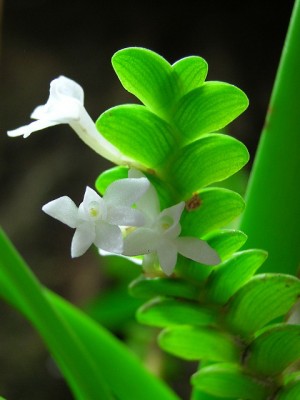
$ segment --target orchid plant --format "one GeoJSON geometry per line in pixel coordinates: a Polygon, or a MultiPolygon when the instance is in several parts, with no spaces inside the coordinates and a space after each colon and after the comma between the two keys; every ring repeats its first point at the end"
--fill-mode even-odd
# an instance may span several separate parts
{"type": "MultiPolygon", "coordinates": [[[[160,330],[157,341],[163,351],[186,361],[196,361],[200,364],[191,377],[191,400],[208,400],[224,398],[259,400],[292,400],[300,398],[299,365],[300,359],[298,301],[300,294],[300,282],[295,275],[299,260],[299,252],[295,220],[300,223],[296,200],[287,201],[293,217],[284,238],[280,235],[280,247],[274,238],[284,228],[279,210],[269,213],[272,206],[264,200],[268,196],[262,188],[261,175],[275,181],[276,165],[265,170],[269,153],[276,153],[282,134],[270,115],[256,158],[247,193],[247,208],[241,195],[218,184],[241,170],[250,158],[244,143],[220,131],[247,109],[249,101],[244,92],[232,84],[207,81],[207,62],[199,56],[188,56],[171,65],[160,55],[146,48],[130,47],[117,51],[112,58],[112,65],[124,88],[138,98],[141,104],[120,105],[103,112],[94,124],[83,105],[84,94],[81,85],[62,75],[51,82],[49,99],[45,105],[37,107],[30,116],[37,121],[7,133],[10,137],[28,136],[33,132],[62,123],[70,125],[84,142],[100,155],[115,164],[112,168],[102,172],[96,180],[94,189],[87,187],[79,208],[66,194],[42,206],[44,212],[75,230],[71,245],[71,257],[80,257],[94,244],[100,257],[125,258],[140,265],[139,275],[129,284],[129,295],[141,302],[135,314],[138,323],[160,330]],[[265,249],[246,247],[247,235],[255,237],[258,228],[266,241],[265,249]],[[283,252],[284,239],[293,245],[285,259],[285,265],[272,264],[276,254],[283,252]],[[255,220],[256,207],[267,210],[262,221],[255,220]],[[267,273],[262,273],[268,254],[272,262],[267,273]],[[242,214],[239,227],[231,225],[242,214]],[[274,215],[282,222],[274,227],[274,215]],[[266,235],[271,222],[273,235],[266,235]]],[[[42,285],[35,277],[2,230],[0,238],[0,295],[22,313],[39,332],[65,378],[75,398],[83,400],[130,399],[177,400],[179,395],[161,377],[154,374],[119,340],[86,312],[74,306],[42,285]]],[[[282,120],[299,124],[299,118],[293,119],[286,110],[296,109],[285,90],[299,62],[296,32],[300,33],[300,8],[297,2],[286,41],[290,52],[284,52],[270,105],[282,105],[284,110],[280,115],[280,107],[275,107],[282,120]]],[[[291,136],[289,158],[290,172],[299,170],[299,158],[295,151],[300,137],[291,136]]],[[[288,93],[297,95],[300,89],[293,81],[288,93]]],[[[286,191],[291,192],[300,186],[293,180],[286,191]]]]}

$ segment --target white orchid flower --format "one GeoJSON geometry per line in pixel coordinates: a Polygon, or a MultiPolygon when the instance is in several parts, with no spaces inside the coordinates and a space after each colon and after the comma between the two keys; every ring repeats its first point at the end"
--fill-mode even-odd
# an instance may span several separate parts
{"type": "MultiPolygon", "coordinates": [[[[157,261],[166,275],[171,275],[176,265],[178,253],[185,257],[200,263],[208,265],[216,265],[221,261],[216,251],[212,248],[203,240],[193,237],[183,237],[179,236],[181,231],[180,218],[185,206],[185,202],[181,202],[160,212],[159,205],[159,200],[155,188],[151,185],[147,191],[136,204],[138,210],[142,211],[145,216],[145,225],[136,229],[127,236],[124,240],[124,247],[123,254],[129,256],[144,255],[143,265],[146,270],[157,261]]],[[[145,176],[140,172],[132,169],[128,172],[130,177],[140,177],[145,176]]]]}
{"type": "Polygon", "coordinates": [[[95,151],[102,156],[112,162],[118,164],[134,164],[133,160],[125,157],[109,142],[105,139],[97,129],[94,122],[87,112],[84,106],[84,92],[81,86],[74,81],[64,76],[60,76],[50,83],[50,94],[47,103],[37,107],[32,113],[30,117],[37,120],[27,125],[7,132],[8,136],[13,137],[22,136],[26,138],[33,132],[41,130],[54,125],[63,124],[69,124],[83,141],[95,151]]]}
{"type": "Polygon", "coordinates": [[[149,182],[146,178],[142,179],[127,178],[113,182],[107,189],[102,198],[92,189],[87,186],[83,200],[78,209],[74,202],[67,196],[63,196],[44,205],[41,209],[47,214],[71,227],[76,229],[71,245],[71,256],[75,257],[82,256],[93,243],[99,248],[112,253],[122,253],[123,249],[123,238],[120,226],[139,226],[144,224],[144,217],[142,213],[131,206],[145,193],[149,186],[149,182]]]}

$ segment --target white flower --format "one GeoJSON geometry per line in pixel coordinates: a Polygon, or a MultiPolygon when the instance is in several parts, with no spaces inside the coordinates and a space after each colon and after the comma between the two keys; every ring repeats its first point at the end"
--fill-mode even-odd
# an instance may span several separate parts
{"type": "Polygon", "coordinates": [[[121,253],[123,249],[123,239],[120,226],[141,226],[144,222],[144,218],[141,212],[131,207],[146,191],[149,186],[149,182],[146,178],[142,179],[127,178],[115,181],[108,188],[102,198],[92,189],[87,186],[83,201],[78,208],[72,200],[66,196],[61,197],[46,204],[41,208],[44,212],[71,227],[76,229],[71,246],[71,256],[76,257],[81,256],[94,243],[97,247],[109,252],[116,253],[121,253]]]}
{"type": "Polygon", "coordinates": [[[37,107],[32,113],[30,117],[37,120],[28,125],[6,132],[11,137],[22,136],[26,138],[33,132],[52,126],[65,123],[70,125],[82,140],[96,152],[105,158],[117,164],[125,164],[132,163],[131,159],[125,157],[110,143],[98,131],[93,121],[84,107],[84,93],[82,87],[74,81],[61,75],[50,83],[50,94],[47,103],[37,107]]]}
{"type": "MultiPolygon", "coordinates": [[[[143,262],[145,270],[158,259],[159,264],[166,275],[171,275],[176,265],[178,253],[197,262],[209,265],[215,265],[219,263],[220,259],[216,251],[213,249],[204,241],[195,237],[180,237],[181,227],[179,221],[185,205],[185,203],[181,202],[160,212],[158,196],[153,186],[151,184],[150,187],[143,197],[136,203],[137,209],[143,212],[145,216],[145,225],[136,229],[124,239],[124,249],[123,254],[127,256],[145,255],[143,262]]],[[[141,177],[143,174],[135,170],[130,170],[129,177],[141,177]]]]}

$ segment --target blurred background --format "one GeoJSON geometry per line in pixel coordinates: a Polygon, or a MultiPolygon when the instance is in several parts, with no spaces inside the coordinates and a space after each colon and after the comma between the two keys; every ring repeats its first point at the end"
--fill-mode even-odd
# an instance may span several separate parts
{"type": "MultiPolygon", "coordinates": [[[[126,265],[113,269],[91,249],[82,257],[73,261],[70,257],[70,244],[73,231],[42,213],[41,208],[46,202],[63,195],[68,195],[79,205],[86,185],[93,187],[97,175],[112,165],[85,146],[69,126],[61,125],[32,134],[28,139],[6,137],[6,131],[29,123],[32,110],[39,104],[44,104],[48,98],[50,81],[62,74],[76,81],[84,88],[86,108],[94,120],[110,106],[137,101],[122,88],[111,66],[111,58],[115,51],[128,46],[141,46],[156,51],[172,63],[185,56],[198,55],[206,59],[209,66],[208,80],[219,80],[234,84],[246,92],[250,101],[249,109],[228,127],[228,133],[242,141],[249,148],[251,160],[245,171],[249,173],[263,124],[294,1],[199,1],[172,2],[156,1],[131,1],[122,3],[117,1],[43,0],[0,0],[1,25],[0,60],[1,91],[0,104],[0,176],[1,184],[0,223],[20,252],[42,283],[81,308],[99,295],[114,293],[119,284],[134,277],[139,271],[126,265]]],[[[0,346],[0,394],[10,400],[73,399],[68,388],[56,369],[37,333],[17,312],[1,301],[0,346]]],[[[100,308],[90,308],[91,314],[100,320],[117,335],[137,349],[137,343],[146,341],[153,359],[158,351],[149,332],[135,326],[132,310],[136,305],[128,301],[128,307],[122,317],[100,314],[104,307],[100,300],[100,308]]],[[[183,382],[190,373],[189,366],[172,361],[173,367],[165,372],[165,377],[183,398],[188,398],[187,388],[171,380],[175,373],[172,368],[181,374],[183,382]]]]}

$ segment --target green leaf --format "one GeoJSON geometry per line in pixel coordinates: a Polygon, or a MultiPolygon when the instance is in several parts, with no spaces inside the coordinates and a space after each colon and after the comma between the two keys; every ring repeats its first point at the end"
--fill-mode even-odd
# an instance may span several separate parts
{"type": "Polygon", "coordinates": [[[298,325],[277,324],[268,328],[261,334],[249,345],[245,358],[247,366],[255,372],[268,376],[273,376],[279,374],[292,363],[300,359],[300,326],[298,325]]]}
{"type": "Polygon", "coordinates": [[[206,287],[208,300],[224,305],[234,293],[248,281],[265,260],[267,256],[267,253],[261,250],[255,249],[244,251],[237,253],[228,260],[216,267],[215,268],[208,279],[206,287]]]}
{"type": "Polygon", "coordinates": [[[112,65],[122,84],[126,90],[133,94],[151,110],[161,116],[164,116],[171,107],[179,94],[179,89],[177,85],[177,80],[173,78],[171,65],[162,57],[154,52],[147,49],[135,47],[131,47],[116,52],[112,58],[112,65]]]}
{"type": "MultiPolygon", "coordinates": [[[[228,230],[216,231],[211,234],[204,237],[203,239],[207,241],[209,245],[215,249],[223,262],[228,258],[237,250],[242,246],[246,239],[246,235],[242,231],[228,230]]],[[[178,262],[176,267],[176,271],[179,276],[183,277],[189,281],[197,284],[202,283],[206,280],[209,275],[214,267],[201,264],[194,261],[179,257],[178,262]]]]}
{"type": "Polygon", "coordinates": [[[182,228],[181,235],[184,236],[195,236],[200,238],[214,230],[224,227],[240,214],[243,212],[245,205],[243,198],[238,194],[227,189],[219,188],[208,188],[202,190],[195,196],[200,205],[196,208],[189,211],[185,209],[180,220],[182,228]]]}
{"type": "Polygon", "coordinates": [[[206,82],[200,87],[195,89],[180,99],[174,114],[175,123],[182,134],[182,136],[186,143],[194,141],[204,134],[216,131],[223,128],[231,122],[245,110],[249,104],[247,96],[239,89],[235,86],[221,82],[206,82]]]}
{"type": "Polygon", "coordinates": [[[129,286],[129,290],[131,295],[137,298],[151,298],[155,296],[168,296],[173,297],[184,298],[193,300],[198,298],[199,294],[198,289],[194,286],[181,279],[159,278],[148,278],[142,275],[132,282],[129,286]]]}
{"type": "Polygon", "coordinates": [[[179,79],[179,86],[181,89],[181,95],[183,95],[198,87],[200,87],[204,82],[206,78],[208,70],[208,66],[206,61],[202,58],[197,56],[189,56],[181,59],[172,65],[173,74],[179,79]]]}
{"type": "Polygon", "coordinates": [[[239,366],[234,364],[226,363],[220,363],[201,368],[198,372],[193,375],[191,380],[193,385],[199,390],[222,398],[226,398],[230,397],[234,398],[252,400],[265,400],[268,396],[269,392],[265,382],[261,382],[255,377],[250,375],[239,366]]]}
{"type": "Polygon", "coordinates": [[[180,325],[192,325],[196,326],[201,325],[207,325],[214,322],[217,316],[212,311],[207,308],[203,308],[198,304],[177,299],[159,298],[159,297],[151,300],[139,308],[136,315],[139,322],[145,324],[158,327],[164,327],[180,325]]]}
{"type": "Polygon", "coordinates": [[[99,193],[103,195],[108,186],[115,181],[119,179],[129,178],[128,177],[128,167],[118,166],[117,166],[102,172],[96,180],[95,185],[99,193]]]}
{"type": "Polygon", "coordinates": [[[300,400],[300,381],[297,381],[282,387],[278,393],[277,392],[276,400],[300,400]]]}
{"type": "Polygon", "coordinates": [[[202,188],[215,182],[224,180],[242,168],[247,162],[249,158],[249,154],[247,149],[241,142],[230,136],[219,134],[210,134],[180,149],[170,168],[169,176],[172,176],[172,181],[174,186],[184,199],[188,199],[196,192],[202,188]]]}
{"type": "Polygon", "coordinates": [[[159,343],[162,349],[176,356],[186,360],[206,360],[224,362],[237,362],[239,359],[239,350],[232,337],[224,333],[213,328],[209,328],[189,326],[177,326],[179,327],[168,328],[162,331],[158,337],[159,343]]]}
{"type": "Polygon", "coordinates": [[[250,335],[274,319],[287,313],[298,299],[300,295],[300,282],[296,277],[280,274],[263,274],[255,276],[240,289],[230,300],[227,306],[226,322],[232,331],[245,336],[250,335]]]}
{"type": "Polygon", "coordinates": [[[123,154],[140,162],[149,168],[158,169],[163,163],[167,161],[170,154],[174,151],[175,143],[171,127],[164,121],[148,110],[144,106],[138,105],[124,105],[112,108],[103,113],[98,119],[96,123],[97,128],[106,139],[120,150],[123,154]]]}

